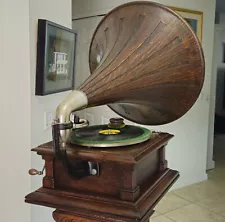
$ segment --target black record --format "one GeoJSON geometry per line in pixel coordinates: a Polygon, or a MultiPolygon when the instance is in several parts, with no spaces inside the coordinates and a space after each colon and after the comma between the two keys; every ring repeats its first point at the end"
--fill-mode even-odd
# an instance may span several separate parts
{"type": "Polygon", "coordinates": [[[113,129],[108,127],[108,125],[97,125],[88,127],[85,128],[75,129],[72,131],[71,138],[71,142],[73,143],[82,145],[87,146],[103,146],[108,147],[113,146],[133,144],[144,141],[150,137],[150,131],[147,129],[140,127],[130,125],[126,125],[125,127],[118,129],[113,129]]]}

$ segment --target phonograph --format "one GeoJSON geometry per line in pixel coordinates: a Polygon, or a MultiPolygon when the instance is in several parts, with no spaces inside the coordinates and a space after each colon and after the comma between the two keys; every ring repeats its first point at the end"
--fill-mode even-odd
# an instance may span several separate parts
{"type": "MultiPolygon", "coordinates": [[[[172,10],[167,7],[157,3],[145,1],[127,3],[115,8],[104,17],[97,27],[93,35],[89,52],[89,63],[91,74],[81,86],[70,93],[58,106],[52,128],[52,140],[31,150],[44,158],[46,174],[43,178],[42,187],[26,196],[25,202],[55,208],[53,215],[55,221],[86,221],[131,222],[136,221],[147,222],[154,212],[154,208],[161,199],[178,178],[180,174],[175,170],[169,169],[165,157],[165,148],[169,141],[174,135],[164,132],[156,132],[140,126],[151,126],[167,124],[177,120],[189,111],[198,98],[204,82],[204,58],[200,42],[186,21],[172,10]],[[108,124],[89,125],[87,120],[81,119],[76,115],[77,111],[101,105],[108,105],[120,118],[110,118],[108,124]],[[135,124],[126,125],[125,120],[129,120],[135,124]]],[[[28,172],[32,175],[44,173],[33,169],[28,172]]]]}

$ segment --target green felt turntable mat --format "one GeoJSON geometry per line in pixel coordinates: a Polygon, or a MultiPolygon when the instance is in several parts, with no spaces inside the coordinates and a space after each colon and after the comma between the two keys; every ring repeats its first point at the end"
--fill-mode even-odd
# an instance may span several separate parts
{"type": "Polygon", "coordinates": [[[108,125],[93,125],[95,126],[90,126],[85,128],[77,129],[73,130],[71,134],[71,143],[80,145],[84,146],[95,147],[111,147],[122,146],[131,145],[143,142],[149,139],[151,135],[151,131],[150,130],[143,127],[137,126],[127,125],[123,128],[119,129],[113,129],[108,127],[108,125]]]}

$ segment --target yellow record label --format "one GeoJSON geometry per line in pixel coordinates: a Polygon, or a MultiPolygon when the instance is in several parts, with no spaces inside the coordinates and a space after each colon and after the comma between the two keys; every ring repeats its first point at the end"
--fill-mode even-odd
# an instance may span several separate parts
{"type": "Polygon", "coordinates": [[[107,130],[103,130],[99,131],[99,134],[106,135],[115,135],[120,133],[120,130],[112,129],[105,129],[107,130]]]}

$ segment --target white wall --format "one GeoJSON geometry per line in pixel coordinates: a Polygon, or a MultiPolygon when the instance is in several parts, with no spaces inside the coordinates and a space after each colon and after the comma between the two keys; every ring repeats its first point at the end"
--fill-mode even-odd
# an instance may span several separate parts
{"type": "MultiPolygon", "coordinates": [[[[54,113],[57,106],[62,100],[69,92],[59,93],[41,97],[42,96],[35,96],[35,86],[36,64],[36,53],[37,33],[37,29],[38,19],[46,19],[67,27],[71,28],[71,0],[64,1],[60,0],[30,0],[30,42],[31,64],[31,143],[33,148],[43,143],[51,140],[51,129],[44,131],[44,112],[49,111],[54,113]]],[[[53,209],[42,207],[36,206],[32,206],[32,222],[48,222],[53,221],[52,217],[52,213],[53,209]]],[[[32,157],[32,167],[42,169],[43,165],[43,162],[40,156],[33,152],[32,157]]],[[[32,191],[38,188],[42,185],[42,176],[32,177],[32,191]]]]}
{"type": "MultiPolygon", "coordinates": [[[[187,114],[177,121],[167,125],[156,127],[150,127],[150,129],[155,129],[161,131],[165,131],[174,134],[175,138],[171,140],[166,150],[166,156],[169,163],[169,167],[179,170],[181,174],[179,181],[175,184],[173,188],[177,188],[207,179],[206,168],[207,162],[207,158],[212,160],[212,153],[207,152],[207,146],[212,143],[213,139],[212,131],[209,125],[212,119],[212,114],[210,111],[210,104],[213,99],[211,96],[211,81],[213,48],[214,30],[215,6],[215,0],[197,0],[199,1],[191,0],[188,1],[184,0],[157,0],[157,2],[170,6],[173,6],[182,8],[202,11],[204,13],[202,46],[204,51],[206,66],[205,80],[202,92],[198,100],[191,110],[187,114]]],[[[112,1],[98,0],[93,1],[91,0],[73,0],[73,11],[72,9],[73,18],[77,18],[103,14],[123,3],[130,2],[129,0],[116,0],[112,1]]],[[[108,117],[114,113],[109,111],[108,111],[108,117]]],[[[104,117],[107,112],[104,107],[104,117]]]]}
{"type": "Polygon", "coordinates": [[[1,66],[0,83],[1,104],[0,107],[1,125],[0,129],[1,141],[0,168],[1,170],[0,181],[0,194],[1,200],[0,204],[1,220],[5,222],[13,221],[30,222],[30,206],[24,202],[25,195],[30,192],[30,178],[27,172],[30,167],[30,63],[29,40],[29,0],[12,1],[4,0],[0,0],[0,21],[1,33],[0,37],[1,47],[0,62],[1,66]]]}

